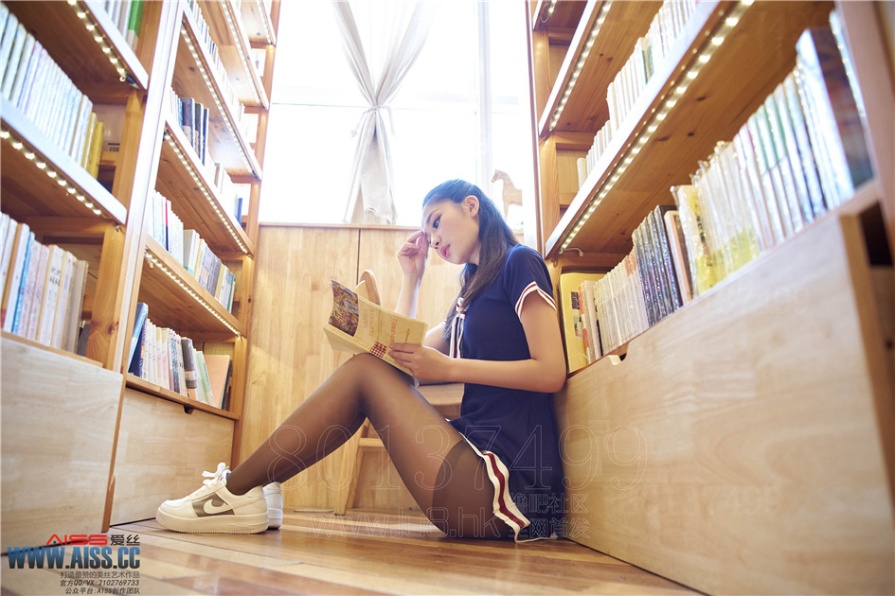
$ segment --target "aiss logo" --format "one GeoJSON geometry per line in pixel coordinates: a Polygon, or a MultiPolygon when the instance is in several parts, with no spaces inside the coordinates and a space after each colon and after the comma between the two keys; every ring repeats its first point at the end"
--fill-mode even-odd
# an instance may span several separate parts
{"type": "Polygon", "coordinates": [[[109,544],[108,537],[104,534],[80,534],[62,535],[54,534],[47,540],[46,545],[50,546],[57,545],[64,545],[68,544],[74,546],[105,546],[109,544]]]}

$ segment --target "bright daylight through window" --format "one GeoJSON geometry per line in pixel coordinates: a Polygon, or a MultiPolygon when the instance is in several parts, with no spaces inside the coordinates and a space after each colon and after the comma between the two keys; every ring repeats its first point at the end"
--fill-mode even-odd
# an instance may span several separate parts
{"type": "MultiPolygon", "coordinates": [[[[534,183],[525,34],[525,4],[520,0],[424,0],[433,16],[421,50],[388,106],[381,109],[388,132],[393,175],[392,191],[399,225],[418,225],[422,197],[432,187],[448,178],[464,178],[476,182],[500,205],[504,183],[491,181],[496,169],[504,172],[529,197],[534,183]]],[[[346,57],[334,7],[329,0],[301,0],[282,3],[275,81],[273,88],[260,215],[261,222],[341,223],[349,219],[352,171],[357,141],[356,131],[368,106],[346,57]]],[[[413,9],[413,3],[405,0],[352,1],[350,5],[373,81],[378,81],[388,52],[395,8],[413,9]]],[[[515,206],[507,213],[510,224],[519,228],[523,211],[515,206]]]]}

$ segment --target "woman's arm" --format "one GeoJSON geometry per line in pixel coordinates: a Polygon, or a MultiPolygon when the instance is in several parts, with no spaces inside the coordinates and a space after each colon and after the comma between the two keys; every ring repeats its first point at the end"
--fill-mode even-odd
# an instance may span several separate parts
{"type": "MultiPolygon", "coordinates": [[[[423,232],[419,231],[410,236],[399,250],[397,257],[403,272],[403,276],[396,307],[396,312],[415,319],[417,309],[419,290],[425,271],[429,245],[423,232]]],[[[437,350],[446,354],[449,348],[448,343],[443,337],[444,322],[427,331],[423,345],[437,350]]]]}
{"type": "Polygon", "coordinates": [[[396,360],[408,368],[420,379],[441,382],[464,382],[496,386],[522,390],[552,393],[562,389],[566,374],[564,352],[556,312],[552,306],[535,294],[531,294],[523,303],[520,317],[531,357],[527,360],[509,361],[493,361],[450,358],[438,351],[408,344],[397,344],[391,347],[391,353],[396,360]]]}

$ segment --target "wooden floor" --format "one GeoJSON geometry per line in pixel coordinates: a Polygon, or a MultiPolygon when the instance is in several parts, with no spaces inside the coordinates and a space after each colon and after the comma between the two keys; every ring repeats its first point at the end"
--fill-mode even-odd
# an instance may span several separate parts
{"type": "MultiPolygon", "coordinates": [[[[400,594],[663,594],[694,593],[686,588],[567,540],[552,540],[518,545],[511,542],[446,539],[417,512],[390,513],[351,510],[344,518],[322,511],[286,513],[283,528],[257,535],[243,536],[178,534],[161,529],[154,520],[113,527],[107,535],[140,542],[138,590],[140,594],[353,594],[379,593],[400,594]]],[[[2,594],[66,594],[61,572],[47,569],[10,569],[3,560],[2,594]]]]}

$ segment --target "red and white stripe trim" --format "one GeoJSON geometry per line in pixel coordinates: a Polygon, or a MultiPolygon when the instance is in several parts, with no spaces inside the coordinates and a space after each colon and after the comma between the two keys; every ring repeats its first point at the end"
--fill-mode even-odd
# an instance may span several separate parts
{"type": "Polygon", "coordinates": [[[511,497],[509,491],[509,471],[503,462],[492,451],[481,451],[467,439],[468,443],[485,462],[489,478],[494,487],[494,494],[492,508],[495,515],[509,526],[514,531],[514,539],[518,542],[525,541],[518,538],[520,532],[531,524],[530,520],[522,513],[511,497]]]}
{"type": "Polygon", "coordinates": [[[515,305],[515,309],[517,316],[521,317],[521,311],[523,303],[526,297],[533,292],[535,292],[539,295],[556,311],[556,305],[553,297],[545,292],[533,281],[525,288],[515,305]]]}

